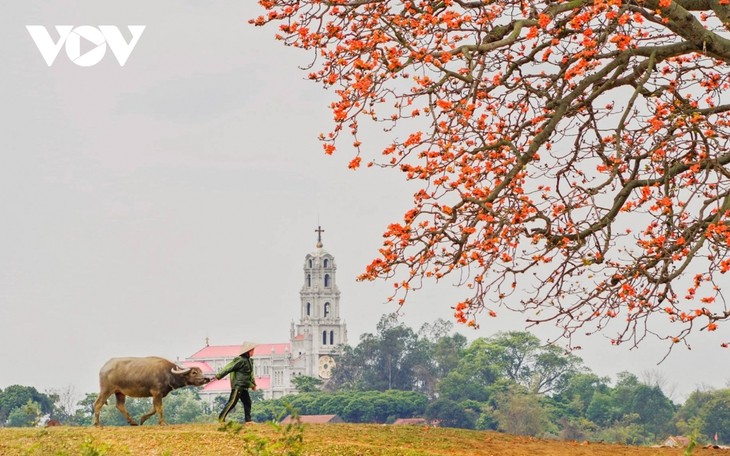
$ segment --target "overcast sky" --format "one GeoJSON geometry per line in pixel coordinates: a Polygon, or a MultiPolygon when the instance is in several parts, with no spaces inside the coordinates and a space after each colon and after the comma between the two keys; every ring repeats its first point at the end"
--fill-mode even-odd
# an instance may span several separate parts
{"type": "MultiPolygon", "coordinates": [[[[335,256],[342,317],[347,321],[350,345],[356,345],[362,332],[373,332],[381,315],[396,309],[384,303],[392,287],[379,283],[356,283],[355,278],[380,248],[384,228],[409,208],[410,192],[399,174],[370,168],[355,172],[346,169],[351,156],[347,151],[326,157],[316,136],[330,127],[329,94],[313,83],[296,67],[308,64],[310,56],[273,40],[274,28],[253,28],[246,20],[262,13],[254,1],[98,1],[24,0],[5,7],[0,22],[0,113],[1,163],[0,168],[0,349],[2,353],[0,388],[15,384],[34,386],[41,391],[73,387],[80,392],[96,392],[98,369],[108,357],[158,355],[172,359],[187,357],[202,347],[207,336],[213,344],[236,344],[248,338],[262,343],[288,342],[290,321],[298,318],[305,255],[315,249],[317,225],[322,225],[324,248],[335,256]],[[129,41],[128,25],[147,26],[123,68],[108,48],[101,62],[89,68],[75,65],[62,47],[52,66],[47,66],[25,25],[44,25],[56,41],[55,25],[118,25],[129,41]]],[[[641,376],[646,371],[662,374],[676,401],[700,386],[724,387],[730,377],[729,352],[718,347],[721,336],[703,336],[692,339],[693,351],[680,348],[658,367],[667,346],[648,339],[639,350],[612,347],[603,335],[580,340],[583,350],[577,353],[594,372],[613,378],[624,369],[641,376]]],[[[450,306],[462,296],[447,282],[412,295],[402,320],[416,330],[423,323],[452,317],[450,306]]],[[[501,312],[499,319],[483,319],[481,330],[460,330],[471,339],[504,330],[524,330],[522,317],[501,312]]]]}

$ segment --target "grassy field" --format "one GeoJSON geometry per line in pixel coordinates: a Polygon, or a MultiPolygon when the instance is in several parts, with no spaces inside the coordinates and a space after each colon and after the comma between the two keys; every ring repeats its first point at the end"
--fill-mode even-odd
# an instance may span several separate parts
{"type": "MultiPolygon", "coordinates": [[[[132,427],[101,427],[0,428],[0,455],[76,456],[155,455],[166,456],[189,455],[203,456],[250,455],[419,455],[572,456],[590,455],[613,456],[685,455],[684,449],[635,447],[594,443],[549,441],[490,432],[416,426],[336,424],[307,425],[277,428],[270,424],[254,424],[243,427],[235,423],[230,423],[225,428],[215,424],[197,424],[132,427]]],[[[692,455],[730,455],[730,451],[696,449],[692,455]]]]}

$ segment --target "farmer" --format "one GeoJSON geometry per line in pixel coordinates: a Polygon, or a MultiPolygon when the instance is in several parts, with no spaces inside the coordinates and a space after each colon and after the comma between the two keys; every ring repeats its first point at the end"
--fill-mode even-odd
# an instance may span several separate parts
{"type": "Polygon", "coordinates": [[[235,358],[218,372],[215,377],[221,379],[230,373],[231,391],[230,396],[218,418],[220,422],[225,422],[226,416],[235,406],[240,399],[243,404],[245,417],[245,422],[251,422],[251,408],[252,404],[248,389],[255,390],[256,386],[253,369],[253,362],[252,358],[256,344],[252,342],[246,341],[242,345],[240,350],[241,354],[235,358]]]}

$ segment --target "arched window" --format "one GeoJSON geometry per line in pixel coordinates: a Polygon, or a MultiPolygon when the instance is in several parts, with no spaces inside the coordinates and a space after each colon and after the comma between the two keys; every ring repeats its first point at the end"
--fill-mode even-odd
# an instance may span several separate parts
{"type": "Polygon", "coordinates": [[[330,278],[329,274],[325,274],[324,279],[324,286],[326,287],[330,287],[330,278]]]}
{"type": "Polygon", "coordinates": [[[306,279],[307,287],[311,287],[311,274],[307,274],[306,279]]]}
{"type": "Polygon", "coordinates": [[[330,331],[330,345],[334,345],[334,331],[330,331]]]}
{"type": "Polygon", "coordinates": [[[328,317],[330,310],[330,303],[328,302],[327,301],[324,305],[324,317],[328,317]]]}
{"type": "Polygon", "coordinates": [[[324,260],[324,268],[328,268],[329,266],[329,261],[326,257],[324,260]]]}
{"type": "Polygon", "coordinates": [[[308,261],[308,267],[311,268],[313,267],[313,261],[314,260],[310,259],[308,261]]]}
{"type": "Polygon", "coordinates": [[[327,344],[327,331],[323,331],[322,336],[322,344],[325,345],[327,344]]]}
{"type": "Polygon", "coordinates": [[[309,316],[311,315],[311,303],[308,302],[306,305],[306,315],[309,316]]]}

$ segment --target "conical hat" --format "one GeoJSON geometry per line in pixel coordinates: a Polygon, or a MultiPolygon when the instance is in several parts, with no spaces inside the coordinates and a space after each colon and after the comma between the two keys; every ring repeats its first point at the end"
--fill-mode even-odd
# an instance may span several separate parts
{"type": "Polygon", "coordinates": [[[246,353],[255,348],[258,345],[254,342],[248,341],[244,341],[242,345],[241,344],[240,353],[246,353]]]}

